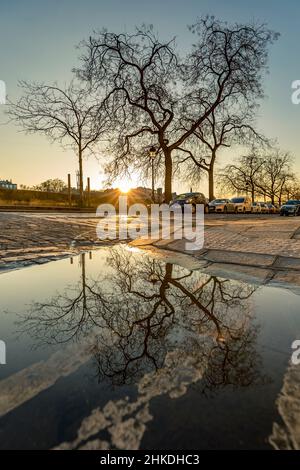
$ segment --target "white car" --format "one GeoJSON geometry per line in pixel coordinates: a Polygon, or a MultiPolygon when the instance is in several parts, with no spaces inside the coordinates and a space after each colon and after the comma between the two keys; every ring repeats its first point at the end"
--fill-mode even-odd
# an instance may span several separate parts
{"type": "Polygon", "coordinates": [[[250,198],[246,196],[242,196],[244,197],[236,197],[231,199],[231,202],[234,204],[236,213],[240,212],[245,213],[249,213],[251,212],[252,202],[250,198]]]}
{"type": "Polygon", "coordinates": [[[220,212],[224,213],[233,212],[235,211],[235,207],[233,203],[229,200],[231,199],[214,199],[216,200],[211,201],[208,206],[209,208],[209,212],[220,212]]]}
{"type": "Polygon", "coordinates": [[[260,204],[261,209],[261,213],[269,213],[269,209],[268,205],[264,202],[258,202],[259,206],[260,204]]]}
{"type": "Polygon", "coordinates": [[[259,203],[257,202],[253,202],[251,206],[251,212],[254,213],[261,213],[261,207],[259,203]]]}

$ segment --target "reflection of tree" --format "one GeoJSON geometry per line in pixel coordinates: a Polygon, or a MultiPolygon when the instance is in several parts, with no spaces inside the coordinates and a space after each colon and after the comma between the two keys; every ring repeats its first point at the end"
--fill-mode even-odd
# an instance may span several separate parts
{"type": "Polygon", "coordinates": [[[257,329],[250,317],[250,298],[254,291],[253,287],[238,282],[220,279],[214,276],[209,276],[197,271],[192,272],[175,265],[152,259],[145,255],[136,255],[121,247],[113,247],[107,261],[110,274],[93,282],[86,278],[84,256],[82,260],[82,277],[80,285],[72,297],[69,290],[44,304],[34,304],[22,322],[22,327],[41,342],[64,342],[92,332],[95,336],[94,358],[99,378],[109,377],[113,384],[131,383],[136,381],[148,371],[160,369],[163,365],[167,352],[180,348],[183,356],[192,356],[196,364],[202,367],[206,363],[204,387],[209,389],[228,384],[246,386],[259,380],[259,359],[255,351],[255,344],[257,329]]]}
{"type": "Polygon", "coordinates": [[[109,330],[115,338],[113,346],[104,347],[104,342],[98,339],[98,351],[95,357],[99,375],[109,376],[114,383],[128,382],[146,370],[151,358],[155,367],[161,367],[167,351],[179,345],[190,355],[194,355],[198,361],[206,361],[208,365],[205,375],[206,386],[210,388],[224,384],[247,385],[254,382],[258,375],[258,358],[254,350],[257,328],[250,321],[249,300],[254,290],[251,286],[202,274],[198,272],[190,272],[179,267],[152,260],[147,257],[137,262],[136,257],[127,252],[113,249],[109,262],[114,269],[113,283],[122,300],[126,300],[126,307],[121,316],[117,314],[104,317],[109,330]]]}
{"type": "Polygon", "coordinates": [[[36,340],[40,344],[65,343],[89,332],[92,327],[101,326],[98,308],[98,304],[100,300],[100,292],[96,292],[97,286],[95,282],[86,283],[86,254],[82,253],[80,256],[81,278],[78,284],[74,286],[68,286],[65,290],[63,294],[57,295],[44,303],[35,302],[31,306],[30,310],[24,315],[22,315],[18,325],[21,329],[22,333],[26,332],[36,340]],[[97,299],[97,305],[95,305],[94,299],[97,299]]]}

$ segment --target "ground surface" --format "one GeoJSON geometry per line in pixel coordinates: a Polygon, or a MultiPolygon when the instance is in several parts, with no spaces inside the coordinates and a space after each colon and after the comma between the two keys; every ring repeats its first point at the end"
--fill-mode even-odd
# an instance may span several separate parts
{"type": "Polygon", "coordinates": [[[100,243],[97,237],[95,228],[97,222],[93,214],[70,214],[14,213],[0,212],[0,269],[7,269],[18,268],[29,264],[46,262],[52,260],[77,253],[81,250],[93,247],[100,243]]]}
{"type": "MultiPolygon", "coordinates": [[[[188,254],[199,261],[199,266],[215,270],[219,274],[226,272],[234,276],[250,278],[254,277],[263,282],[271,279],[280,282],[290,282],[296,285],[300,285],[300,217],[294,217],[287,218],[276,215],[221,215],[209,214],[205,219],[205,226],[204,249],[190,252],[185,249],[185,240],[175,240],[171,237],[167,240],[159,240],[159,237],[148,240],[135,240],[133,244],[141,247],[168,250],[175,252],[188,254]]],[[[25,266],[34,263],[42,263],[59,258],[76,254],[83,250],[92,249],[101,246],[104,242],[98,239],[96,229],[98,220],[94,214],[12,213],[0,212],[0,270],[13,269],[25,266]]]]}
{"type": "MultiPolygon", "coordinates": [[[[130,244],[150,251],[155,255],[163,257],[165,261],[178,263],[192,270],[200,268],[208,274],[262,284],[277,284],[290,288],[300,288],[300,218],[285,218],[274,215],[259,216],[247,215],[207,215],[205,222],[205,243],[202,249],[191,252],[185,249],[185,240],[174,240],[174,236],[167,240],[156,238],[145,240],[136,239],[130,244]]],[[[118,448],[138,448],[147,424],[153,418],[149,413],[149,402],[155,398],[157,403],[160,395],[167,394],[172,398],[182,398],[190,385],[202,378],[203,369],[196,369],[178,348],[176,355],[171,353],[157,375],[153,372],[148,373],[142,378],[138,396],[132,401],[110,398],[107,404],[89,410],[85,400],[84,419],[78,430],[78,438],[61,442],[59,448],[69,449],[74,448],[109,448],[110,443],[90,437],[105,431],[109,439],[109,432],[114,446],[118,448]]],[[[74,214],[0,213],[0,272],[57,259],[102,246],[103,242],[98,239],[96,232],[97,219],[94,214],[74,214]]],[[[47,400],[56,383],[69,383],[74,387],[73,376],[79,368],[89,361],[94,335],[88,335],[88,343],[69,345],[65,351],[54,353],[46,360],[34,362],[1,381],[0,394],[0,413],[8,423],[7,416],[16,416],[16,421],[12,420],[14,442],[16,423],[24,423],[24,408],[32,417],[43,416],[46,403],[58,404],[55,400],[47,400]],[[69,382],[63,382],[68,376],[72,377],[69,382]]],[[[272,434],[269,440],[274,448],[285,449],[299,449],[300,443],[299,419],[300,413],[299,390],[299,368],[292,366],[287,369],[276,403],[281,418],[273,422],[272,434]]],[[[75,409],[77,418],[78,407],[71,400],[79,396],[72,387],[71,393],[64,393],[64,405],[69,422],[69,411],[75,409]]],[[[274,348],[269,348],[274,354],[267,362],[271,365],[274,357],[281,364],[285,350],[278,349],[281,343],[274,348]]],[[[297,337],[296,321],[287,326],[290,336],[297,337]]],[[[277,319],[286,318],[291,307],[288,303],[285,317],[279,312],[277,319]]],[[[227,395],[225,399],[227,406],[222,408],[230,412],[227,395]]],[[[84,401],[85,396],[85,382],[81,389],[84,401]]],[[[54,422],[52,417],[46,421],[47,426],[54,422]]],[[[58,406],[60,427],[62,412],[58,406]]],[[[264,344],[264,351],[270,346],[264,344]]],[[[290,338],[286,344],[292,344],[290,338]]],[[[83,375],[88,370],[83,368],[83,375]]]]}

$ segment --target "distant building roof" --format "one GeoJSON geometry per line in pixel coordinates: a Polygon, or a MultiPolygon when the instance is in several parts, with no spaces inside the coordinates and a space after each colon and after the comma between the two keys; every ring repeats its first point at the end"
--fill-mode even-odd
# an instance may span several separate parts
{"type": "Polygon", "coordinates": [[[0,188],[5,189],[17,189],[17,184],[13,183],[11,182],[13,181],[5,180],[0,180],[0,188]]]}

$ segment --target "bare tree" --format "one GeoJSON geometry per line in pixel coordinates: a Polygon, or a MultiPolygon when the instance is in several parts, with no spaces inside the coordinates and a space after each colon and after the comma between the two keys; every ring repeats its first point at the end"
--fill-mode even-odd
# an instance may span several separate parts
{"type": "Polygon", "coordinates": [[[286,197],[287,200],[291,199],[295,199],[300,200],[300,183],[295,176],[294,178],[287,182],[286,183],[282,190],[282,197],[286,197]]]}
{"type": "Polygon", "coordinates": [[[105,89],[106,97],[104,103],[112,120],[112,130],[111,139],[114,156],[108,170],[115,175],[128,172],[129,167],[142,168],[145,161],[149,161],[144,147],[155,145],[159,155],[163,157],[165,173],[165,198],[167,202],[171,199],[172,189],[173,159],[181,152],[185,153],[195,135],[213,114],[219,106],[236,106],[245,102],[249,105],[262,96],[261,76],[266,68],[267,58],[267,47],[277,36],[263,25],[228,25],[211,17],[204,17],[189,29],[198,36],[198,40],[184,59],[180,58],[173,39],[162,43],[154,33],[152,27],[142,27],[133,34],[117,34],[105,31],[96,34],[83,44],[85,53],[82,59],[82,69],[77,71],[80,77],[91,82],[96,89],[105,89]]]}
{"type": "Polygon", "coordinates": [[[61,192],[66,191],[67,187],[64,181],[61,180],[56,178],[57,179],[49,179],[40,183],[39,185],[33,186],[33,190],[52,192],[61,192]]]}
{"type": "Polygon", "coordinates": [[[289,153],[280,151],[279,149],[275,149],[269,158],[266,158],[262,170],[261,178],[256,181],[257,191],[261,194],[270,198],[273,204],[274,204],[276,198],[280,204],[284,192],[284,188],[296,178],[291,167],[293,160],[289,153]]]}
{"type": "Polygon", "coordinates": [[[228,148],[235,144],[248,144],[251,139],[259,140],[262,144],[266,140],[256,131],[253,125],[254,107],[250,105],[249,109],[244,108],[234,110],[232,105],[231,110],[227,110],[225,106],[218,106],[204,122],[194,133],[194,143],[190,138],[188,143],[189,148],[182,148],[184,156],[178,158],[179,167],[187,179],[193,182],[198,183],[203,173],[208,175],[209,191],[209,200],[215,199],[214,191],[215,191],[214,179],[215,175],[215,165],[219,151],[223,148],[228,148]]]}
{"type": "Polygon", "coordinates": [[[241,193],[246,193],[251,192],[252,202],[254,202],[257,189],[257,182],[260,177],[264,163],[264,159],[251,152],[249,155],[241,156],[236,163],[227,165],[219,172],[218,179],[218,184],[221,189],[232,193],[236,192],[241,193]]]}
{"type": "Polygon", "coordinates": [[[275,148],[270,150],[267,154],[260,154],[254,150],[248,155],[240,157],[236,163],[225,166],[219,173],[219,187],[229,192],[246,192],[251,191],[252,199],[254,201],[256,195],[261,195],[265,198],[268,197],[274,203],[276,198],[280,204],[282,197],[287,188],[295,181],[295,176],[291,167],[293,161],[290,154],[275,148]]]}
{"type": "Polygon", "coordinates": [[[83,157],[89,152],[93,151],[94,146],[105,132],[107,122],[102,109],[94,100],[88,90],[81,87],[72,82],[66,88],[62,89],[55,85],[51,85],[32,83],[21,81],[19,85],[22,91],[22,96],[17,103],[10,103],[8,114],[13,121],[28,133],[40,133],[44,134],[53,141],[57,141],[64,145],[69,145],[75,150],[78,159],[79,177],[80,203],[82,206],[84,202],[83,181],[83,157]]]}

